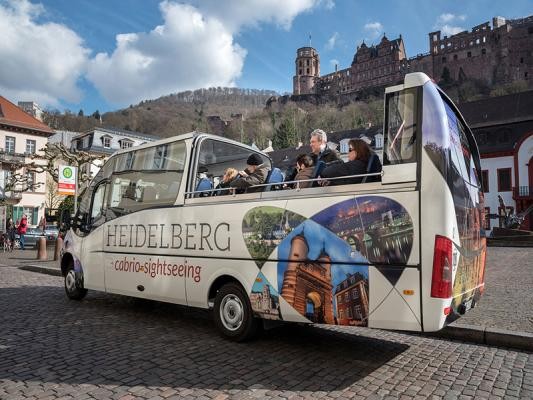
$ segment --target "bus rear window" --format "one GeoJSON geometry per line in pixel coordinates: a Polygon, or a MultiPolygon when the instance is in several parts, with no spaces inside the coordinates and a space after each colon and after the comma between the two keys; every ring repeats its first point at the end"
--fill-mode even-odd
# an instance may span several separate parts
{"type": "Polygon", "coordinates": [[[418,88],[414,88],[386,94],[385,115],[384,165],[407,163],[416,162],[416,149],[418,113],[417,114],[418,96],[418,88]]]}

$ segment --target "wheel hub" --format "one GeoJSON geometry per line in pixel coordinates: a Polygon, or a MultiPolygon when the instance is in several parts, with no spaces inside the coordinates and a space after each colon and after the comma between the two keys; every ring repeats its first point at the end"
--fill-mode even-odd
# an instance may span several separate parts
{"type": "Polygon", "coordinates": [[[225,328],[231,331],[238,330],[241,326],[243,322],[244,313],[244,309],[243,305],[241,301],[237,296],[232,294],[227,294],[222,300],[220,309],[220,313],[221,321],[225,328]]]}

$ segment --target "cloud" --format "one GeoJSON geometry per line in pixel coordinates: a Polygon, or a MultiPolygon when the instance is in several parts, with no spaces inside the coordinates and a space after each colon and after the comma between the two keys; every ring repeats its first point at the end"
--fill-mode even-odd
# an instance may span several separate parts
{"type": "Polygon", "coordinates": [[[241,74],[247,52],[235,42],[235,35],[247,27],[255,27],[262,23],[273,23],[285,29],[289,28],[295,16],[318,5],[318,0],[249,0],[246,7],[242,5],[242,1],[232,0],[221,2],[217,0],[201,0],[193,5],[181,4],[170,1],[163,1],[160,5],[164,23],[148,32],[127,33],[116,36],[116,49],[111,53],[99,53],[91,61],[88,68],[88,78],[109,102],[118,105],[135,103],[144,99],[155,98],[168,93],[213,86],[233,86],[241,74]]]}
{"type": "Polygon", "coordinates": [[[457,15],[449,13],[445,13],[438,16],[435,24],[433,29],[440,30],[443,35],[450,36],[466,30],[465,28],[457,25],[457,24],[466,20],[466,15],[457,15]]]}
{"type": "Polygon", "coordinates": [[[299,14],[303,12],[309,11],[318,5],[323,4],[325,8],[334,6],[333,0],[245,0],[227,0],[223,1],[217,0],[196,0],[193,4],[203,13],[216,18],[223,22],[225,27],[232,32],[238,32],[242,27],[249,26],[258,26],[259,23],[273,23],[285,29],[290,29],[293,19],[299,14]]]}
{"type": "Polygon", "coordinates": [[[0,58],[0,93],[13,101],[26,100],[34,100],[44,106],[51,105],[58,105],[60,99],[78,103],[82,97],[82,92],[77,86],[77,82],[84,74],[90,50],[84,47],[82,39],[73,31],[64,25],[48,22],[37,22],[38,18],[44,13],[44,7],[40,5],[35,5],[26,0],[13,0],[0,3],[0,58]]]}
{"type": "Polygon", "coordinates": [[[372,22],[364,25],[364,30],[368,32],[369,38],[370,39],[374,39],[380,36],[381,33],[383,33],[383,25],[379,22],[372,22]]]}
{"type": "Polygon", "coordinates": [[[329,51],[333,49],[335,46],[340,33],[336,32],[327,40],[325,47],[324,45],[325,50],[329,51]]]}
{"type": "Polygon", "coordinates": [[[323,5],[324,8],[328,10],[330,10],[334,8],[335,7],[335,3],[334,0],[319,0],[319,4],[323,5]]]}

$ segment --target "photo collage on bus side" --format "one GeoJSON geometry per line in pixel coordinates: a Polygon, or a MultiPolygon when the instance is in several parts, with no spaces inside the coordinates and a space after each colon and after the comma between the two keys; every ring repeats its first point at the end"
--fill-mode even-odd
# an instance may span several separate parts
{"type": "Polygon", "coordinates": [[[406,264],[411,252],[413,241],[413,226],[411,218],[403,206],[393,199],[380,196],[363,196],[335,204],[308,218],[291,211],[280,208],[268,206],[252,208],[245,216],[242,225],[244,239],[250,253],[260,270],[268,259],[277,260],[277,289],[268,281],[263,272],[259,273],[252,288],[251,299],[252,307],[261,317],[271,319],[283,319],[280,297],[301,315],[313,322],[333,324],[367,326],[369,311],[369,265],[374,265],[394,285],[398,278],[386,276],[388,272],[395,274],[403,269],[380,268],[381,265],[401,266],[406,264]]]}

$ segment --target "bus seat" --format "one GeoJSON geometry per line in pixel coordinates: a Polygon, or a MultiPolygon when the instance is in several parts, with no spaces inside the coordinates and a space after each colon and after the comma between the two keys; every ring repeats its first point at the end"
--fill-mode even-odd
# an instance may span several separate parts
{"type": "MultiPolygon", "coordinates": [[[[201,178],[199,181],[195,190],[197,192],[199,192],[213,189],[213,183],[207,178],[201,178]]],[[[206,197],[211,195],[210,191],[209,193],[199,193],[195,194],[195,197],[206,197]]]]}
{"type": "Polygon", "coordinates": [[[276,167],[269,171],[268,177],[267,175],[266,183],[273,184],[265,187],[265,191],[275,190],[279,190],[279,185],[276,185],[281,183],[284,181],[284,177],[280,169],[276,167]]]}
{"type": "MultiPolygon", "coordinates": [[[[380,172],[381,170],[379,161],[379,157],[374,153],[370,156],[367,166],[366,171],[367,174],[372,173],[380,172]]],[[[376,182],[380,180],[380,176],[365,176],[364,178],[363,176],[361,183],[372,182],[376,182]]]]}

